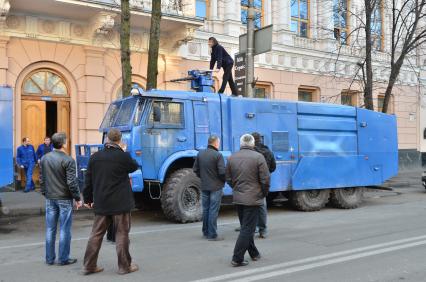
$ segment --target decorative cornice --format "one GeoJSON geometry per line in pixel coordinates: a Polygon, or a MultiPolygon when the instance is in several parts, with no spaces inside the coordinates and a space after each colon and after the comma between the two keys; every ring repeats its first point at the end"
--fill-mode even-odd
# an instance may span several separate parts
{"type": "Polygon", "coordinates": [[[115,23],[115,18],[116,14],[112,13],[104,12],[99,12],[94,18],[91,23],[91,26],[94,33],[96,36],[96,34],[101,35],[105,35],[112,31],[114,27],[115,23]]]}

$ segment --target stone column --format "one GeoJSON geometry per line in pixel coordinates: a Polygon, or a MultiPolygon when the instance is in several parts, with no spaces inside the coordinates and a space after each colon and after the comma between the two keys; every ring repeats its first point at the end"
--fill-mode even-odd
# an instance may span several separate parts
{"type": "Polygon", "coordinates": [[[9,41],[9,37],[4,36],[0,36],[0,85],[6,85],[7,83],[8,60],[7,49],[7,45],[9,41]]]}
{"type": "Polygon", "coordinates": [[[334,50],[336,47],[336,41],[334,37],[334,29],[333,0],[321,0],[318,6],[318,20],[316,21],[318,25],[316,28],[318,31],[317,37],[322,41],[324,50],[334,50]]]}
{"type": "Polygon", "coordinates": [[[240,35],[241,21],[241,4],[240,0],[226,0],[224,4],[224,33],[227,35],[234,36],[236,37],[240,35]]]}
{"type": "Polygon", "coordinates": [[[274,15],[272,19],[272,23],[274,26],[275,40],[279,43],[289,45],[293,45],[293,33],[290,32],[290,26],[291,16],[290,12],[291,8],[290,0],[286,1],[280,0],[273,0],[272,5],[272,9],[274,15]]]}
{"type": "Polygon", "coordinates": [[[218,0],[211,0],[210,2],[210,6],[208,10],[209,10],[209,15],[211,20],[218,20],[218,0]]]}
{"type": "Polygon", "coordinates": [[[80,130],[85,130],[86,134],[86,142],[99,142],[99,136],[98,129],[103,117],[106,107],[107,96],[104,89],[104,82],[106,69],[104,62],[105,48],[89,47],[85,47],[86,61],[85,69],[86,91],[84,102],[80,104],[81,112],[81,118],[85,119],[84,126],[86,128],[80,128],[80,130]]]}

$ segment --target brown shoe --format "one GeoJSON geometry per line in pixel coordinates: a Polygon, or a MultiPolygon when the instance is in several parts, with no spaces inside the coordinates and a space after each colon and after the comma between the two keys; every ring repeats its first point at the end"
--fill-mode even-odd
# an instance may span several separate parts
{"type": "Polygon", "coordinates": [[[105,268],[97,267],[93,270],[91,270],[83,269],[81,273],[83,275],[88,275],[98,273],[103,271],[104,269],[105,268]]]}
{"type": "Polygon", "coordinates": [[[126,270],[124,271],[120,271],[119,269],[118,274],[122,275],[138,271],[139,270],[139,266],[136,264],[131,264],[127,271],[126,270]]]}

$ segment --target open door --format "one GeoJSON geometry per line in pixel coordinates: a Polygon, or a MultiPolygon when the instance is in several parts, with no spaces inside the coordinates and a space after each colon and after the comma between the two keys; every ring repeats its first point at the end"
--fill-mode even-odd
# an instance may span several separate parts
{"type": "MultiPolygon", "coordinates": [[[[46,103],[43,101],[26,100],[22,100],[22,116],[21,125],[22,129],[21,134],[22,138],[25,137],[29,137],[32,145],[33,145],[35,150],[37,150],[37,146],[43,142],[45,137],[46,129],[46,103]]],[[[36,167],[33,174],[33,179],[36,183],[39,178],[39,172],[36,167]]],[[[21,180],[25,178],[24,174],[21,170],[21,180]]],[[[25,183],[23,180],[21,183],[25,183]]]]}
{"type": "Polygon", "coordinates": [[[70,133],[70,106],[69,101],[58,101],[57,104],[57,132],[62,132],[66,133],[67,137],[67,151],[69,154],[71,150],[70,133]]]}

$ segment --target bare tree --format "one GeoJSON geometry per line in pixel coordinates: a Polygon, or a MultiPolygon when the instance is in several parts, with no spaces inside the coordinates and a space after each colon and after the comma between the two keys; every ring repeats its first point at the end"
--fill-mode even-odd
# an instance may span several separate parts
{"type": "Polygon", "coordinates": [[[426,0],[404,0],[398,5],[396,0],[392,0],[392,21],[391,44],[391,56],[390,67],[391,69],[387,87],[386,88],[382,112],[386,113],[388,111],[389,103],[392,93],[393,88],[396,82],[401,69],[407,56],[421,46],[426,42],[426,27],[424,26],[426,17],[426,0]]]}
{"type": "Polygon", "coordinates": [[[121,16],[120,39],[121,58],[122,74],[122,91],[123,97],[129,96],[131,90],[132,68],[130,60],[130,9],[129,0],[121,0],[121,16]]]}
{"type": "Polygon", "coordinates": [[[149,46],[148,55],[147,78],[147,90],[153,89],[157,88],[158,64],[159,47],[160,35],[160,26],[162,13],[161,12],[161,0],[153,0],[152,3],[151,19],[150,34],[149,46]]]}

